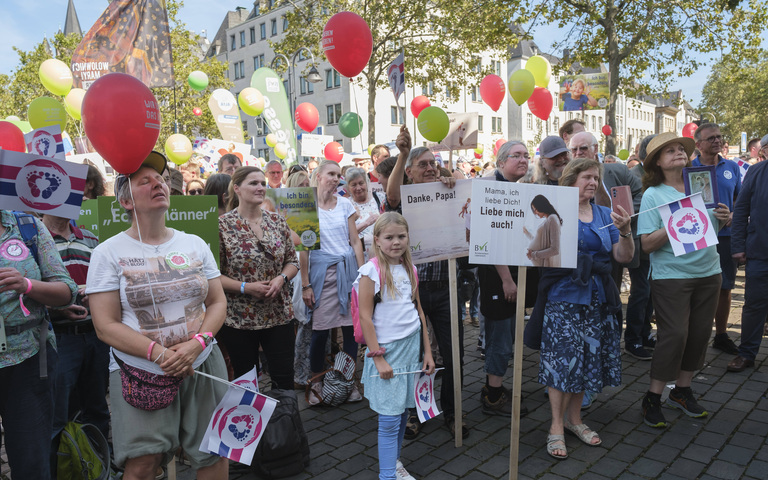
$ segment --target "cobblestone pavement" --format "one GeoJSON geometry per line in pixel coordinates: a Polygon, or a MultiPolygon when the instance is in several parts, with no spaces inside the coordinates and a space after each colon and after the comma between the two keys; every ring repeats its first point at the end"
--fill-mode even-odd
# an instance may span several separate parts
{"type": "MultiPolygon", "coordinates": [[[[523,368],[523,403],[531,412],[520,421],[519,479],[768,479],[768,400],[766,396],[768,389],[768,342],[764,340],[754,368],[741,373],[726,373],[726,364],[733,357],[710,347],[705,367],[695,375],[693,389],[710,413],[706,419],[690,419],[677,409],[663,408],[670,427],[662,431],[643,425],[640,412],[641,399],[648,386],[649,362],[637,360],[624,353],[622,386],[604,389],[584,416],[584,421],[600,433],[603,443],[598,447],[587,446],[572,436],[565,436],[570,458],[557,462],[544,450],[551,412],[542,386],[537,383],[538,353],[525,348],[523,368]]],[[[465,364],[463,402],[466,423],[471,432],[462,447],[456,449],[441,417],[427,422],[416,439],[403,443],[402,460],[409,472],[418,479],[503,479],[509,476],[510,419],[482,414],[479,393],[485,379],[480,353],[476,351],[478,327],[465,326],[465,364]]],[[[301,395],[301,415],[310,440],[311,463],[305,472],[291,479],[378,479],[376,417],[365,401],[334,408],[308,408],[301,395]]],[[[729,334],[738,344],[744,279],[741,271],[734,294],[729,334]]],[[[247,480],[259,478],[246,470],[232,466],[229,478],[247,480]]],[[[194,480],[194,471],[177,463],[177,479],[194,480]]],[[[511,388],[511,366],[504,384],[511,388]]],[[[9,477],[7,463],[2,464],[2,474],[9,477]]],[[[2,449],[2,461],[8,462],[2,449]]]]}

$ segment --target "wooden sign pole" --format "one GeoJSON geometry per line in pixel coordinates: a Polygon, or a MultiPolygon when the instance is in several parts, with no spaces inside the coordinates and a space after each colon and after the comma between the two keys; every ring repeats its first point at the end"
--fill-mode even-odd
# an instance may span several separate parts
{"type": "Polygon", "coordinates": [[[462,346],[460,342],[458,318],[457,275],[456,259],[452,258],[448,260],[449,279],[450,317],[452,352],[440,352],[444,356],[448,354],[452,355],[453,370],[454,398],[454,417],[455,447],[462,447],[462,397],[461,393],[462,387],[461,367],[459,351],[462,346]]]}
{"type": "Polygon", "coordinates": [[[521,409],[521,386],[522,380],[523,336],[525,309],[526,287],[527,267],[519,265],[518,270],[516,311],[515,318],[514,348],[513,369],[512,402],[513,409],[511,418],[509,476],[509,480],[517,480],[518,476],[519,448],[520,439],[519,435],[520,429],[519,425],[521,409]]]}

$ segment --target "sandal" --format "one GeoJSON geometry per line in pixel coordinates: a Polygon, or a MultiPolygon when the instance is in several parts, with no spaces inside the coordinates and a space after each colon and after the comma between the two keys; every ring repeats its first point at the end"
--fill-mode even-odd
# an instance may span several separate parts
{"type": "Polygon", "coordinates": [[[568,457],[567,451],[565,443],[565,438],[563,434],[549,434],[547,438],[547,445],[546,443],[547,452],[550,456],[556,459],[561,460],[567,459],[568,457]],[[554,452],[558,450],[561,450],[566,453],[563,455],[558,455],[554,452]]]}
{"type": "Polygon", "coordinates": [[[584,443],[590,446],[597,446],[601,445],[602,441],[597,433],[589,428],[586,424],[573,425],[566,419],[564,419],[564,427],[569,431],[575,435],[584,443]],[[592,442],[595,438],[599,439],[597,443],[592,442]]]}
{"type": "Polygon", "coordinates": [[[417,415],[410,415],[407,420],[404,436],[405,439],[411,440],[417,437],[421,427],[419,420],[417,415]]]}

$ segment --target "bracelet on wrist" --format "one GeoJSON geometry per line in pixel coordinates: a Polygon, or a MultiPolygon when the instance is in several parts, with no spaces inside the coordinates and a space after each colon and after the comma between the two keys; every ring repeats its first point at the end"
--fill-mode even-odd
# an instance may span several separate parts
{"type": "Polygon", "coordinates": [[[379,356],[383,356],[386,352],[386,348],[385,347],[381,347],[377,350],[373,351],[369,351],[366,355],[367,357],[371,358],[379,356]]]}
{"type": "Polygon", "coordinates": [[[151,354],[154,346],[157,342],[155,341],[151,341],[147,351],[147,360],[151,361],[151,354]]]}
{"type": "Polygon", "coordinates": [[[627,238],[631,236],[631,230],[630,232],[624,233],[620,233],[620,237],[625,238],[627,238]]]}
{"type": "Polygon", "coordinates": [[[24,290],[23,295],[25,295],[29,294],[32,289],[32,283],[30,279],[25,277],[24,280],[26,281],[27,287],[25,291],[24,290]]]}
{"type": "Polygon", "coordinates": [[[242,282],[240,286],[240,292],[241,294],[245,294],[245,290],[246,282],[242,282]]]}
{"type": "Polygon", "coordinates": [[[307,285],[302,286],[302,291],[308,290],[308,289],[312,288],[312,285],[311,284],[307,284],[307,285]]]}
{"type": "Polygon", "coordinates": [[[284,284],[286,284],[290,281],[289,280],[286,274],[282,273],[280,273],[279,276],[283,278],[284,282],[284,284]]]}

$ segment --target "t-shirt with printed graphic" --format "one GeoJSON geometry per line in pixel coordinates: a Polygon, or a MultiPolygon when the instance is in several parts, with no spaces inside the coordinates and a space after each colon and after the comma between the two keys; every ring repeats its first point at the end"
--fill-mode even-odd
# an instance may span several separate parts
{"type": "MultiPolygon", "coordinates": [[[[122,323],[166,347],[188,340],[200,330],[205,314],[204,302],[208,293],[208,280],[219,277],[220,273],[210,249],[200,237],[173,230],[172,239],[160,245],[143,244],[123,232],[101,243],[93,252],[88,276],[86,293],[91,294],[119,290],[122,310],[122,323]]],[[[128,364],[153,373],[163,374],[159,366],[143,358],[118,352],[112,351],[128,364]]],[[[198,357],[192,365],[196,367],[205,361],[211,350],[210,344],[198,357]]],[[[110,372],[119,368],[113,359],[110,363],[110,372]]]]}

